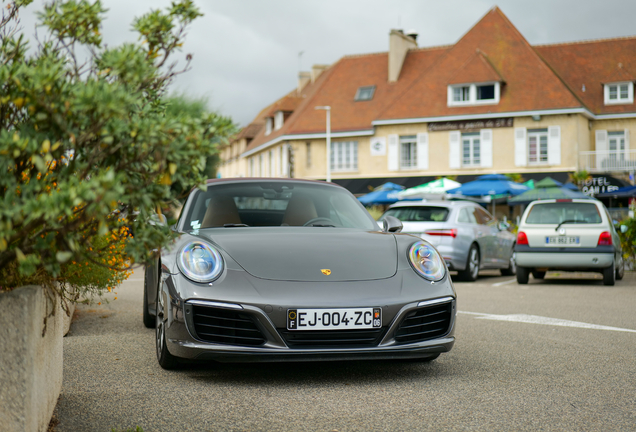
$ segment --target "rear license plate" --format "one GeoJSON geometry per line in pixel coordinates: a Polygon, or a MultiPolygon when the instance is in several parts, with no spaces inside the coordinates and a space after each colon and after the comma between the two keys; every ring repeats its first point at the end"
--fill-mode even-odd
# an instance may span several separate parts
{"type": "Polygon", "coordinates": [[[576,236],[547,236],[546,239],[546,245],[579,245],[580,239],[576,236]]]}
{"type": "Polygon", "coordinates": [[[366,329],[381,328],[382,324],[381,308],[340,308],[336,309],[289,309],[287,315],[287,330],[343,330],[366,329]]]}

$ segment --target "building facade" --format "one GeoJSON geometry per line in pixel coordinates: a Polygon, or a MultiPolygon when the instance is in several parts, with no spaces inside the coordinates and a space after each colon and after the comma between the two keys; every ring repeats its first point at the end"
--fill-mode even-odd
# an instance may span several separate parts
{"type": "Polygon", "coordinates": [[[594,176],[589,187],[592,192],[625,185],[636,168],[636,150],[630,149],[630,136],[636,133],[636,107],[633,102],[636,65],[636,37],[536,46],[530,45],[500,10],[495,6],[454,45],[418,49],[416,35],[393,30],[389,34],[389,52],[347,56],[330,66],[320,65],[300,74],[297,88],[261,112],[250,128],[253,137],[233,144],[236,150],[224,150],[221,176],[326,178],[328,163],[332,179],[355,193],[362,193],[388,180],[411,187],[441,176],[456,176],[461,183],[489,173],[519,174],[526,179],[540,179],[547,176],[566,182],[569,173],[586,170],[594,176]],[[330,118],[331,153],[328,160],[326,149],[327,114],[330,118]]]}

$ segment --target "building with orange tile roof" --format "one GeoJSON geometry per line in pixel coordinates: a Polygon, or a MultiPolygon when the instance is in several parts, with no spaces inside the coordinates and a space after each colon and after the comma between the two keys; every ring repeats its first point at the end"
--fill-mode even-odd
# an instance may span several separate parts
{"type": "Polygon", "coordinates": [[[389,32],[389,52],[346,56],[330,66],[316,65],[311,72],[302,72],[296,89],[263,110],[249,127],[252,133],[235,151],[222,154],[221,176],[294,177],[325,180],[327,173],[326,133],[326,112],[315,107],[330,107],[331,145],[329,164],[332,181],[343,185],[354,193],[364,193],[371,187],[390,181],[409,187],[424,183],[440,176],[456,176],[461,183],[489,173],[520,174],[526,179],[539,179],[548,176],[567,182],[568,173],[585,170],[604,180],[593,181],[604,185],[597,192],[624,185],[636,168],[636,150],[630,149],[630,135],[636,132],[636,107],[634,103],[634,83],[636,79],[636,37],[531,46],[498,7],[494,7],[453,45],[427,48],[417,48],[417,35],[408,35],[396,29],[389,32]],[[241,170],[234,169],[241,162],[241,170]]]}

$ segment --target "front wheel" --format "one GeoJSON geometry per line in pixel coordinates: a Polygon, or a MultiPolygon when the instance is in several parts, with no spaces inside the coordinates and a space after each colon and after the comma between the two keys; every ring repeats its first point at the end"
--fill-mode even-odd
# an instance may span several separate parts
{"type": "Polygon", "coordinates": [[[529,280],[529,269],[522,267],[517,267],[516,277],[518,284],[527,284],[529,280]]]}
{"type": "Polygon", "coordinates": [[[615,265],[614,261],[611,265],[603,270],[603,284],[607,286],[611,286],[615,285],[615,278],[616,274],[615,265]]]}
{"type": "Polygon", "coordinates": [[[508,276],[515,275],[517,270],[516,263],[516,254],[513,250],[509,259],[509,264],[508,268],[502,269],[501,270],[501,274],[505,276],[508,276]]]}
{"type": "Polygon", "coordinates": [[[479,270],[480,266],[480,256],[477,247],[473,244],[470,248],[468,255],[468,259],[465,270],[459,271],[459,275],[462,280],[471,281],[475,281],[478,277],[479,270]]]}
{"type": "Polygon", "coordinates": [[[620,264],[617,266],[615,279],[618,280],[622,280],[624,276],[624,260],[621,256],[620,260],[620,264]]]}
{"type": "Polygon", "coordinates": [[[170,353],[167,347],[166,342],[164,310],[161,293],[158,292],[156,304],[156,323],[155,327],[156,343],[156,352],[158,361],[161,367],[166,370],[175,369],[179,364],[178,359],[170,353]]]}
{"type": "Polygon", "coordinates": [[[145,275],[144,280],[143,303],[143,323],[146,328],[155,328],[155,317],[150,314],[148,306],[148,287],[147,278],[145,275]]]}

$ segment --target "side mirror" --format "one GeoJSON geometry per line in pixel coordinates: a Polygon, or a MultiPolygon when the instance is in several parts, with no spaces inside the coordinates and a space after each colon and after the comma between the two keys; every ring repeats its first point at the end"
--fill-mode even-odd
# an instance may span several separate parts
{"type": "Polygon", "coordinates": [[[401,221],[395,217],[388,215],[384,216],[383,223],[383,231],[391,233],[398,233],[403,229],[403,225],[401,221]]]}
{"type": "Polygon", "coordinates": [[[628,227],[625,225],[621,225],[620,228],[620,232],[622,233],[626,233],[628,231],[628,227]]]}

